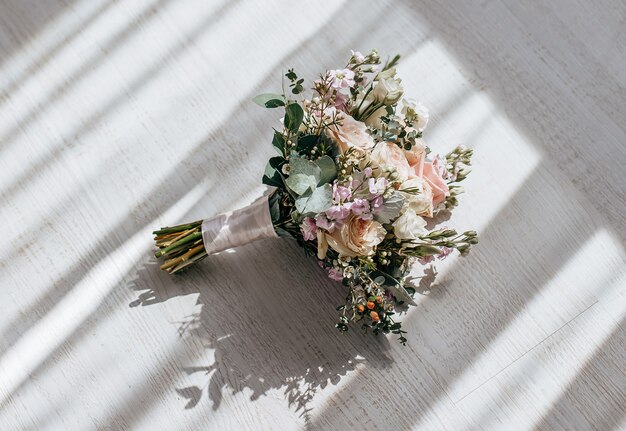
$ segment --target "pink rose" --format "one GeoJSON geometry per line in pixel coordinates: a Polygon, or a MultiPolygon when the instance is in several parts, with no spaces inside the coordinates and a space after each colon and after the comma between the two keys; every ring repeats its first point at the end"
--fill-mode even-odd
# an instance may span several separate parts
{"type": "Polygon", "coordinates": [[[379,142],[371,153],[371,159],[373,163],[383,169],[395,170],[397,172],[399,181],[404,181],[408,178],[411,169],[402,149],[399,148],[396,144],[389,142],[379,142]]]}
{"type": "Polygon", "coordinates": [[[450,195],[449,188],[445,181],[442,177],[439,170],[434,166],[432,162],[424,162],[423,167],[423,177],[426,181],[432,190],[433,196],[433,205],[436,206],[445,201],[446,197],[450,195]]]}
{"type": "Polygon", "coordinates": [[[366,125],[362,122],[356,120],[352,117],[346,114],[343,114],[341,124],[333,126],[328,129],[332,134],[336,143],[340,149],[341,153],[345,153],[350,148],[358,148],[363,149],[373,147],[375,144],[373,139],[367,131],[366,125]]]}

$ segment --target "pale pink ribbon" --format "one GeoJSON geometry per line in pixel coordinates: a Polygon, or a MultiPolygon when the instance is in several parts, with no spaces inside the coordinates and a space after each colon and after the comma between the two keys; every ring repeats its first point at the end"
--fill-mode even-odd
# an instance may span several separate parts
{"type": "Polygon", "coordinates": [[[268,195],[262,197],[247,207],[226,213],[220,214],[212,218],[204,220],[202,224],[202,236],[206,251],[208,255],[214,254],[229,249],[244,245],[258,240],[277,237],[272,222],[269,208],[268,195]]]}

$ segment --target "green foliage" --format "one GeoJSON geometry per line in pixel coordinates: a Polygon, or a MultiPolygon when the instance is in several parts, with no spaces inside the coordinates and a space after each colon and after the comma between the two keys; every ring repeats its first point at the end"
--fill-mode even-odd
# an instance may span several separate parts
{"type": "Polygon", "coordinates": [[[270,93],[264,93],[256,96],[252,99],[257,105],[267,108],[274,108],[278,107],[285,106],[285,99],[283,95],[270,93]]]}
{"type": "Polygon", "coordinates": [[[285,139],[283,134],[279,132],[275,131],[272,141],[272,143],[273,147],[277,150],[280,155],[284,156],[285,154],[285,139]]]}
{"type": "Polygon", "coordinates": [[[304,112],[301,106],[297,103],[291,103],[286,106],[286,112],[284,120],[284,124],[287,129],[293,132],[297,132],[299,128],[302,123],[304,116],[304,112]]]}
{"type": "Polygon", "coordinates": [[[317,185],[317,180],[315,176],[301,173],[291,173],[289,177],[285,181],[286,186],[294,193],[299,196],[301,196],[313,191],[317,185]]]}
{"type": "Polygon", "coordinates": [[[294,69],[289,69],[287,73],[285,75],[290,81],[290,85],[289,85],[292,90],[293,95],[294,94],[298,94],[303,93],[304,89],[303,85],[304,79],[299,79],[297,75],[294,71],[294,69]]]}
{"type": "Polygon", "coordinates": [[[331,157],[325,155],[316,160],[315,163],[319,168],[321,173],[320,177],[318,180],[318,185],[330,183],[334,180],[337,174],[337,169],[335,163],[331,157]]]}
{"type": "Polygon", "coordinates": [[[316,188],[311,194],[298,197],[295,201],[296,210],[303,215],[310,214],[317,214],[328,210],[332,205],[332,186],[329,184],[325,184],[316,188]]]}
{"type": "Polygon", "coordinates": [[[319,180],[321,176],[321,170],[317,164],[313,162],[303,158],[299,157],[291,157],[289,164],[290,164],[290,175],[299,174],[310,175],[316,178],[316,185],[319,180]]]}
{"type": "Polygon", "coordinates": [[[284,161],[284,158],[278,156],[270,158],[265,168],[264,174],[262,179],[262,183],[268,185],[276,187],[283,187],[283,180],[282,176],[279,171],[280,168],[284,161]]]}

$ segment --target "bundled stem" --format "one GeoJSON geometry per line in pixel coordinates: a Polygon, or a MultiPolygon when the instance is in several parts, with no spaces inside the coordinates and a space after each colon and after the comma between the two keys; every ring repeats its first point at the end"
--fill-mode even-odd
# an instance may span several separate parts
{"type": "Polygon", "coordinates": [[[159,230],[153,232],[156,244],[159,249],[154,255],[158,258],[162,257],[166,260],[159,268],[169,273],[177,273],[207,256],[202,237],[201,226],[203,221],[198,221],[171,227],[165,227],[159,230]]]}

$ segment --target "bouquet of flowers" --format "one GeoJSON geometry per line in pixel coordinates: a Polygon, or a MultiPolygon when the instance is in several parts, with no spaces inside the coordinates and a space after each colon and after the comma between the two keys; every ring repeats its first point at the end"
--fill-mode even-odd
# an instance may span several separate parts
{"type": "Polygon", "coordinates": [[[398,334],[400,342],[407,343],[400,323],[394,320],[396,307],[404,303],[415,304],[412,297],[416,291],[406,279],[414,262],[427,263],[436,258],[443,258],[456,249],[464,256],[478,240],[475,231],[458,232],[448,228],[427,228],[427,224],[438,212],[455,207],[462,188],[456,185],[468,175],[472,150],[459,146],[444,156],[434,155],[421,137],[430,118],[427,109],[413,100],[403,98],[403,87],[395,69],[399,55],[383,64],[374,49],[368,55],[353,52],[344,68],[325,72],[313,83],[311,96],[305,96],[304,80],[291,68],[285,75],[282,94],[261,94],[253,100],[265,108],[285,110],[279,128],[274,130],[272,144],[278,155],[269,159],[262,182],[272,187],[272,192],[245,208],[208,219],[154,231],[158,256],[166,259],[160,269],[176,274],[209,255],[260,239],[281,236],[295,239],[307,253],[316,256],[319,264],[333,280],[341,281],[347,292],[346,303],[336,309],[341,313],[336,328],[346,332],[350,321],[360,321],[366,331],[398,334]]]}

